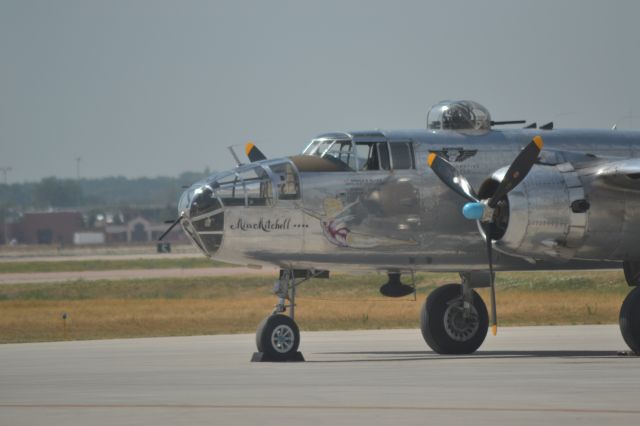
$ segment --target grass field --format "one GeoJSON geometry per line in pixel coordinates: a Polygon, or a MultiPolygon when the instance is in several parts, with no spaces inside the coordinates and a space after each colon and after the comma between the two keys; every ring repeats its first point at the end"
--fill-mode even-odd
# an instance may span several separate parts
{"type": "Polygon", "coordinates": [[[78,260],[58,261],[54,262],[48,261],[25,261],[13,262],[9,261],[0,263],[0,273],[7,273],[59,272],[84,271],[124,270],[135,269],[157,269],[180,268],[200,268],[222,266],[233,266],[220,262],[214,261],[204,257],[190,258],[149,259],[139,258],[141,259],[114,260],[104,259],[96,260],[78,260]]]}
{"type": "MultiPolygon", "coordinates": [[[[253,332],[261,319],[269,313],[277,299],[271,293],[273,277],[258,277],[252,276],[185,279],[79,282],[52,284],[0,285],[0,343],[79,339],[210,334],[253,332]],[[66,327],[62,313],[67,313],[66,327]]],[[[629,290],[621,272],[555,272],[551,273],[498,273],[497,286],[498,313],[501,325],[596,324],[617,322],[619,307],[629,290]]],[[[427,294],[439,284],[459,281],[456,274],[419,274],[417,302],[410,296],[399,300],[384,298],[378,294],[378,287],[387,277],[380,275],[356,276],[337,275],[329,280],[312,280],[299,288],[296,319],[302,330],[417,328],[420,307],[427,294]]],[[[488,292],[484,289],[479,292],[488,303],[488,292]]]]}

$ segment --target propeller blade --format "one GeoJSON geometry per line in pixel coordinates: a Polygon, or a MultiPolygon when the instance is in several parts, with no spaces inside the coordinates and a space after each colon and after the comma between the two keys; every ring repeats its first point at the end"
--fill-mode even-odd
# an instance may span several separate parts
{"type": "Polygon", "coordinates": [[[439,178],[444,183],[450,188],[466,199],[471,202],[480,202],[477,195],[469,183],[451,163],[434,153],[430,153],[427,160],[429,166],[439,178]]]}
{"type": "Polygon", "coordinates": [[[252,142],[248,142],[245,146],[245,152],[247,156],[251,162],[255,162],[263,160],[266,160],[267,158],[252,142]]]}
{"type": "Polygon", "coordinates": [[[493,271],[492,246],[491,238],[488,234],[486,240],[487,245],[487,249],[489,265],[490,279],[490,289],[491,311],[490,323],[493,336],[496,336],[497,332],[497,311],[496,307],[495,284],[495,279],[493,271]]]}
{"type": "Polygon", "coordinates": [[[514,160],[507,171],[504,178],[501,182],[488,203],[488,207],[495,208],[499,200],[519,184],[526,176],[534,165],[543,146],[543,139],[539,136],[535,136],[531,142],[522,150],[514,160]]]}
{"type": "Polygon", "coordinates": [[[172,222],[172,223],[169,227],[158,239],[158,241],[162,241],[165,236],[171,232],[171,231],[174,227],[180,223],[183,218],[182,214],[179,218],[172,222]]]}

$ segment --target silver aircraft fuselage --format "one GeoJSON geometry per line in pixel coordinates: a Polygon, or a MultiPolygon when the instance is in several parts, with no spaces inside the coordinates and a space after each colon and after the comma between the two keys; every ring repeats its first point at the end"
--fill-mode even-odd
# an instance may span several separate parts
{"type": "MultiPolygon", "coordinates": [[[[427,165],[427,157],[432,151],[447,157],[476,189],[498,170],[509,165],[521,149],[537,135],[542,135],[545,145],[543,151],[565,151],[596,156],[606,159],[623,159],[640,157],[640,132],[604,130],[559,130],[516,129],[489,131],[483,134],[466,134],[448,130],[432,131],[428,130],[357,132],[323,135],[318,140],[351,141],[354,157],[351,169],[331,169],[315,163],[305,155],[253,162],[212,176],[195,184],[182,195],[179,206],[183,227],[194,243],[208,256],[231,263],[250,265],[275,265],[283,269],[301,269],[407,271],[444,271],[459,272],[486,269],[487,259],[485,243],[476,222],[467,220],[460,214],[465,200],[445,186],[427,165]],[[413,167],[364,170],[362,149],[369,143],[409,144],[413,151],[413,167]]],[[[616,234],[629,211],[612,208],[590,209],[579,223],[566,223],[552,211],[535,223],[542,231],[562,227],[582,238],[580,247],[563,259],[537,260],[496,252],[494,258],[495,270],[581,269],[616,267],[624,257],[624,243],[616,234]],[[590,223],[608,223],[615,232],[587,233],[590,223]]],[[[630,200],[632,196],[621,191],[620,200],[630,200]]]]}

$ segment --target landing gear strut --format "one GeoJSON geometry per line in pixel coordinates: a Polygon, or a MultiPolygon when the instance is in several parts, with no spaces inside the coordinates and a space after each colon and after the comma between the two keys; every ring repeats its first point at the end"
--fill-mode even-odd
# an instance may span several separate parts
{"type": "Polygon", "coordinates": [[[258,326],[256,334],[256,344],[258,352],[253,354],[252,362],[269,361],[275,362],[288,361],[304,361],[304,357],[298,350],[300,342],[300,331],[294,320],[295,316],[295,307],[296,287],[311,278],[318,277],[328,277],[328,271],[281,270],[279,278],[274,284],[273,293],[279,297],[278,303],[270,316],[266,317],[258,326]],[[288,317],[286,314],[288,309],[288,317]]]}
{"type": "Polygon", "coordinates": [[[421,311],[421,330],[426,343],[436,352],[442,354],[469,354],[475,352],[485,339],[488,329],[488,315],[485,303],[477,293],[466,284],[445,284],[431,292],[424,304],[421,311]]]}

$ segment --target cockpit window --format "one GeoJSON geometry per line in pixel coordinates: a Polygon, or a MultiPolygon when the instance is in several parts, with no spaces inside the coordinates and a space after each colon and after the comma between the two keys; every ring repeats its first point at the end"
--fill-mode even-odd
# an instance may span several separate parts
{"type": "Polygon", "coordinates": [[[266,172],[261,168],[254,168],[244,172],[240,175],[242,180],[243,181],[247,196],[247,205],[250,206],[260,205],[261,206],[270,205],[273,203],[272,184],[266,172]]]}
{"type": "Polygon", "coordinates": [[[245,195],[243,183],[236,177],[233,182],[218,185],[215,189],[217,196],[219,196],[225,206],[241,206],[245,205],[245,195]]]}
{"type": "Polygon", "coordinates": [[[414,154],[413,153],[412,144],[409,142],[390,142],[391,151],[391,155],[393,163],[393,168],[396,170],[407,169],[411,169],[415,168],[414,154]]]}
{"type": "Polygon", "coordinates": [[[262,166],[254,166],[239,169],[227,176],[222,176],[210,184],[214,192],[220,199],[225,206],[250,206],[259,205],[264,206],[273,204],[273,192],[271,179],[262,166]]]}
{"type": "Polygon", "coordinates": [[[358,156],[358,160],[359,166],[361,171],[386,170],[390,170],[389,150],[387,142],[357,142],[358,156]]]}
{"type": "Polygon", "coordinates": [[[235,184],[236,183],[238,178],[236,174],[237,173],[232,172],[230,173],[224,174],[216,179],[215,183],[219,185],[235,184]]]}
{"type": "Polygon", "coordinates": [[[204,185],[194,191],[190,209],[190,217],[198,217],[208,213],[212,212],[221,208],[221,205],[210,186],[204,185]]]}
{"type": "Polygon", "coordinates": [[[305,150],[303,154],[316,156],[333,161],[338,161],[346,165],[352,170],[356,170],[356,157],[351,140],[345,139],[323,139],[314,140],[305,150]]]}
{"type": "Polygon", "coordinates": [[[270,167],[274,174],[278,191],[278,195],[279,199],[287,200],[300,199],[299,181],[298,176],[292,165],[289,163],[273,164],[270,167]]]}

